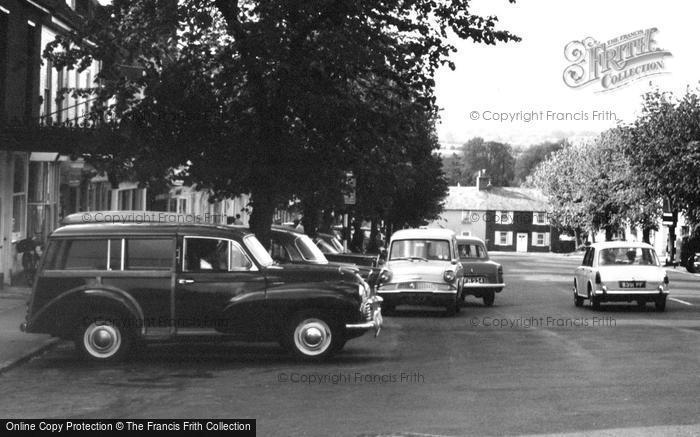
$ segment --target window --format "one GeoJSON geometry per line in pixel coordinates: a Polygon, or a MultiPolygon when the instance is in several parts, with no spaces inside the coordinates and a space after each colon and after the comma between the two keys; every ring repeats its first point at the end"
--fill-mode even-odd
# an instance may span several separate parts
{"type": "Polygon", "coordinates": [[[486,251],[483,245],[476,243],[463,243],[459,245],[459,257],[462,259],[470,259],[468,258],[477,259],[481,259],[486,258],[486,251]]]}
{"type": "Polygon", "coordinates": [[[212,271],[228,271],[229,263],[229,240],[209,238],[186,238],[185,243],[184,270],[189,272],[212,271]]]}
{"type": "Polygon", "coordinates": [[[498,224],[512,224],[513,222],[513,212],[511,211],[496,211],[494,221],[498,224]]]}
{"type": "Polygon", "coordinates": [[[547,218],[547,214],[544,212],[533,212],[533,224],[538,225],[547,225],[548,223],[546,222],[547,218]]]}
{"type": "Polygon", "coordinates": [[[241,246],[237,243],[230,240],[211,238],[205,238],[187,237],[185,241],[183,270],[191,272],[206,272],[204,271],[219,272],[249,270],[254,266],[241,246]]]}
{"type": "Polygon", "coordinates": [[[498,246],[508,246],[512,245],[512,232],[510,231],[495,231],[495,235],[494,244],[498,246]]]}
{"type": "Polygon", "coordinates": [[[106,270],[107,266],[107,239],[81,240],[64,240],[54,259],[50,268],[60,270],[106,270]]]}
{"type": "Polygon", "coordinates": [[[327,263],[327,260],[321,251],[313,242],[307,235],[301,235],[295,239],[294,244],[304,260],[314,262],[323,263],[327,263]]]}
{"type": "Polygon", "coordinates": [[[12,240],[15,241],[21,240],[26,234],[26,214],[27,210],[26,206],[27,198],[27,156],[24,154],[14,154],[14,161],[13,195],[12,200],[12,240]]]}
{"type": "Polygon", "coordinates": [[[620,247],[616,248],[602,249],[600,253],[599,260],[599,265],[658,265],[658,261],[655,253],[652,249],[636,247],[620,247]]]}
{"type": "Polygon", "coordinates": [[[246,271],[251,269],[253,265],[251,261],[241,246],[237,243],[232,241],[230,249],[230,266],[229,270],[234,271],[246,271]]]}
{"type": "Polygon", "coordinates": [[[452,259],[449,240],[399,240],[392,243],[389,260],[419,258],[431,260],[448,260],[452,259]]]}
{"type": "Polygon", "coordinates": [[[278,262],[283,263],[291,261],[291,258],[288,253],[285,247],[280,243],[275,241],[271,241],[270,250],[270,254],[274,261],[278,262]]]}
{"type": "Polygon", "coordinates": [[[172,239],[126,239],[125,256],[125,270],[170,270],[173,263],[174,246],[172,239]]]}
{"type": "Polygon", "coordinates": [[[533,232],[532,235],[532,242],[533,246],[538,246],[542,247],[547,246],[550,244],[550,233],[548,232],[544,233],[540,232],[533,232]]]}

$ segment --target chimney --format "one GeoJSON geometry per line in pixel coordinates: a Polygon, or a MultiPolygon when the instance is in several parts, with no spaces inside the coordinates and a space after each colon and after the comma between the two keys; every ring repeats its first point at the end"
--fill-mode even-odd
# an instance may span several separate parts
{"type": "Polygon", "coordinates": [[[491,185],[490,177],[486,175],[486,171],[487,170],[483,169],[477,173],[476,178],[476,184],[478,191],[481,191],[489,188],[491,185]]]}

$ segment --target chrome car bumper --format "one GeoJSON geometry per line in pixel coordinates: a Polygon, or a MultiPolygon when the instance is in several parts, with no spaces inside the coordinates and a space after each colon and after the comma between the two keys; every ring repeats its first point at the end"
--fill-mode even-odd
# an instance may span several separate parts
{"type": "Polygon", "coordinates": [[[462,284],[463,288],[502,288],[506,286],[506,283],[464,283],[462,284]]]}
{"type": "Polygon", "coordinates": [[[360,330],[364,331],[369,330],[375,330],[375,337],[377,337],[380,331],[383,324],[383,318],[381,312],[381,308],[379,305],[383,299],[378,296],[373,296],[368,299],[366,303],[374,307],[376,306],[372,312],[371,320],[364,322],[360,323],[346,324],[345,327],[348,330],[360,330]]]}
{"type": "Polygon", "coordinates": [[[669,288],[665,288],[661,290],[659,289],[625,289],[603,290],[599,289],[593,290],[592,294],[596,296],[617,295],[644,295],[648,296],[659,295],[669,295],[669,288]]]}

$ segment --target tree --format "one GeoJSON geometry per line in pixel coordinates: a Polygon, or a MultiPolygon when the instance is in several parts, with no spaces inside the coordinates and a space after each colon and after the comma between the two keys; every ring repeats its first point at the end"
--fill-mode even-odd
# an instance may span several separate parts
{"type": "Polygon", "coordinates": [[[448,55],[456,49],[447,40],[448,31],[459,37],[487,44],[519,40],[509,32],[495,29],[497,18],[470,14],[468,0],[366,1],[303,1],[279,2],[212,0],[155,1],[149,0],[115,0],[79,33],[60,37],[46,51],[57,67],[79,68],[90,59],[101,59],[104,69],[100,79],[104,87],[98,92],[99,109],[111,112],[118,141],[85,152],[88,157],[103,162],[115,173],[130,172],[143,179],[174,175],[211,190],[215,198],[250,193],[252,201],[251,229],[266,243],[275,207],[295,198],[314,204],[331,202],[343,185],[344,173],[368,155],[378,156],[377,165],[405,155],[400,142],[407,137],[394,126],[406,126],[405,119],[392,118],[390,108],[405,108],[428,115],[435,113],[434,76],[437,67],[450,63],[448,55]],[[123,65],[142,70],[141,77],[124,77],[123,65]]]}
{"type": "Polygon", "coordinates": [[[511,145],[497,142],[485,142],[481,137],[474,137],[462,146],[463,180],[465,185],[476,185],[476,175],[479,170],[485,169],[487,174],[491,177],[491,184],[497,186],[509,186],[513,178],[515,161],[511,145]]]}
{"type": "Polygon", "coordinates": [[[517,155],[515,161],[513,183],[515,185],[520,185],[525,182],[528,176],[533,172],[537,165],[547,159],[553,153],[564,148],[567,144],[566,140],[561,140],[556,142],[545,142],[522,149],[517,155]]]}
{"type": "Polygon", "coordinates": [[[553,154],[536,168],[528,182],[540,188],[549,199],[552,206],[551,214],[555,222],[564,228],[575,229],[605,230],[607,240],[611,239],[614,231],[625,225],[640,226],[644,229],[644,241],[649,242],[649,231],[655,227],[656,220],[660,213],[660,202],[640,185],[640,181],[623,152],[627,148],[628,133],[625,129],[617,128],[604,132],[596,138],[578,145],[565,144],[564,148],[553,154]]]}
{"type": "Polygon", "coordinates": [[[680,99],[672,94],[656,89],[644,94],[641,114],[629,128],[629,138],[622,151],[629,161],[633,172],[637,177],[642,190],[659,200],[667,198],[675,209],[683,212],[694,222],[700,221],[700,124],[700,95],[698,89],[688,89],[680,99]]]}

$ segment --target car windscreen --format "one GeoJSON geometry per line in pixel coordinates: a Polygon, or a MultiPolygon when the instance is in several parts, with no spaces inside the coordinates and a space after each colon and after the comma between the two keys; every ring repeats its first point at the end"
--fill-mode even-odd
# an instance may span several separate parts
{"type": "Polygon", "coordinates": [[[269,266],[275,263],[270,255],[264,247],[254,235],[247,235],[243,240],[246,246],[261,266],[269,266]]]}
{"type": "Polygon", "coordinates": [[[304,260],[316,263],[320,263],[324,264],[329,263],[325,256],[317,246],[313,242],[308,236],[303,234],[298,236],[295,240],[295,244],[301,255],[304,260]]]}
{"type": "Polygon", "coordinates": [[[346,251],[343,245],[338,238],[334,237],[331,236],[328,240],[329,244],[333,246],[337,253],[342,253],[346,252],[346,251]]]}
{"type": "Polygon", "coordinates": [[[648,265],[659,266],[658,261],[654,249],[635,247],[618,247],[614,248],[608,248],[600,250],[599,259],[599,265],[603,266],[610,265],[620,266],[631,265],[648,265]]]}
{"type": "Polygon", "coordinates": [[[461,259],[487,259],[487,254],[485,248],[482,244],[476,243],[458,243],[458,247],[459,255],[461,259]]]}
{"type": "Polygon", "coordinates": [[[316,243],[319,248],[323,253],[328,254],[339,254],[338,250],[323,239],[318,239],[316,243]]]}
{"type": "Polygon", "coordinates": [[[447,260],[451,260],[450,243],[448,240],[425,239],[407,239],[405,240],[397,240],[392,242],[389,256],[389,260],[410,259],[439,260],[443,261],[447,260]]]}

